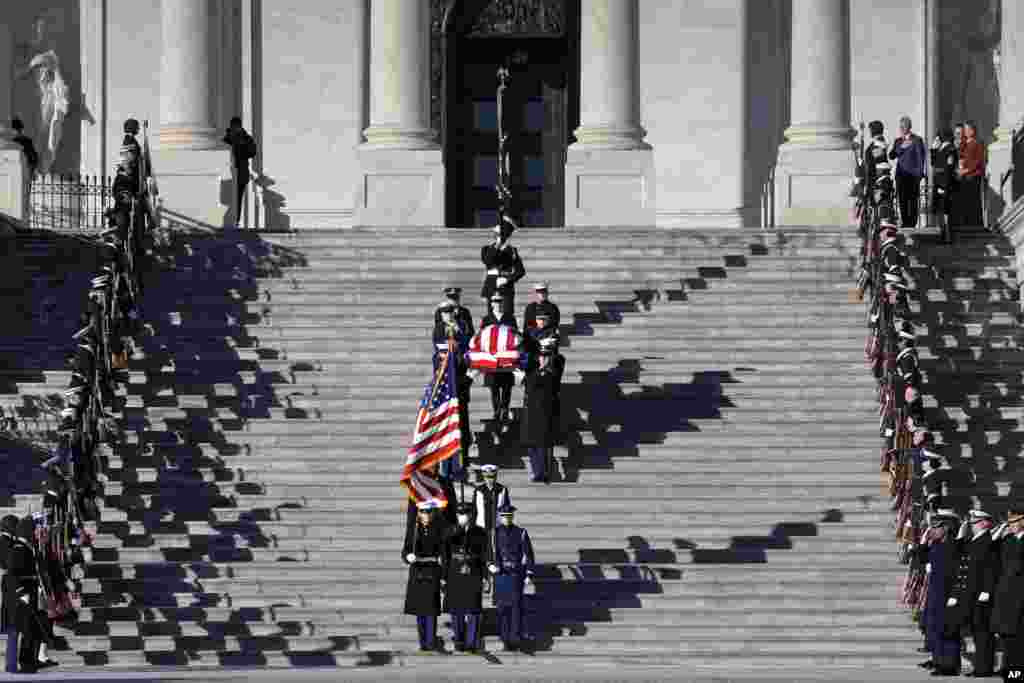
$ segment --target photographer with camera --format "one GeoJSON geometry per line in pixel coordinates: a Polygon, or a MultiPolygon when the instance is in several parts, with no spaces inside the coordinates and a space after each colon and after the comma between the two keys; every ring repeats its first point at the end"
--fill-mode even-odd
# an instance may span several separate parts
{"type": "Polygon", "coordinates": [[[236,226],[241,222],[244,193],[250,178],[249,160],[256,157],[258,153],[258,148],[254,139],[244,128],[240,117],[236,116],[231,119],[223,140],[231,147],[232,165],[236,175],[235,220],[236,226]]]}

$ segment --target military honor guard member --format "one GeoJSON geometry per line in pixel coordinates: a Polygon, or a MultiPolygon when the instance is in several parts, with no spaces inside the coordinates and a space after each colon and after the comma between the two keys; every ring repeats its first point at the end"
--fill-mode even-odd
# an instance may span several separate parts
{"type": "MultiPolygon", "coordinates": [[[[439,465],[435,464],[429,470],[430,475],[438,481],[448,502],[446,506],[436,514],[442,527],[446,528],[455,525],[456,521],[455,509],[458,501],[453,482],[447,477],[443,476],[440,472],[439,465]]],[[[406,510],[406,539],[410,538],[417,520],[417,505],[408,499],[406,510]]]]}
{"type": "Polygon", "coordinates": [[[996,581],[998,577],[998,549],[991,536],[992,519],[989,514],[979,510],[971,510],[969,517],[970,536],[962,538],[957,577],[947,604],[945,626],[946,637],[959,639],[961,627],[969,626],[975,646],[975,654],[973,676],[992,676],[994,668],[994,638],[990,629],[991,614],[996,581]]]}
{"type": "Polygon", "coordinates": [[[7,571],[3,579],[2,626],[8,637],[6,668],[7,673],[35,673],[39,667],[38,655],[43,633],[36,613],[39,587],[36,559],[32,544],[35,524],[30,516],[18,521],[13,541],[7,556],[7,571]],[[12,657],[11,639],[18,644],[16,653],[12,657]]]}
{"type": "Polygon", "coordinates": [[[945,635],[945,625],[949,614],[948,603],[959,568],[959,547],[955,537],[959,524],[959,517],[950,509],[940,509],[930,518],[931,526],[942,529],[942,537],[927,548],[927,571],[929,575],[925,607],[923,616],[932,659],[921,666],[933,669],[933,675],[960,675],[961,641],[959,637],[951,638],[945,635]]]}
{"type": "Polygon", "coordinates": [[[526,529],[518,526],[514,522],[515,507],[507,502],[499,510],[502,522],[495,530],[495,560],[488,568],[495,580],[494,598],[498,613],[499,633],[506,652],[520,649],[528,641],[523,614],[523,594],[525,585],[533,574],[535,561],[531,540],[526,529]]]}
{"type": "MultiPolygon", "coordinates": [[[[461,295],[462,289],[459,287],[449,286],[443,290],[445,301],[449,303],[455,307],[455,317],[469,333],[471,338],[475,332],[472,315],[468,308],[461,304],[461,295]]],[[[435,313],[435,325],[441,321],[440,307],[435,313]]]]}
{"type": "Polygon", "coordinates": [[[553,330],[557,331],[560,324],[560,309],[549,298],[549,284],[546,280],[535,284],[534,288],[538,301],[528,303],[524,311],[523,332],[527,334],[534,330],[542,331],[553,330]]]}
{"type": "Polygon", "coordinates": [[[444,541],[444,525],[436,517],[437,510],[434,501],[425,501],[417,505],[417,520],[411,532],[407,534],[402,552],[402,558],[409,566],[409,572],[404,609],[404,614],[416,615],[420,652],[437,652],[436,636],[437,618],[441,610],[441,582],[443,575],[444,541]]]}
{"type": "Polygon", "coordinates": [[[523,411],[521,425],[520,442],[528,448],[532,473],[531,482],[549,482],[553,448],[560,420],[560,388],[566,360],[557,350],[557,338],[549,334],[538,339],[539,354],[529,359],[528,367],[522,380],[525,388],[523,411]]]}
{"type": "Polygon", "coordinates": [[[491,464],[481,466],[484,482],[474,490],[475,524],[487,533],[491,546],[491,556],[488,561],[493,561],[494,535],[499,508],[510,501],[510,494],[508,488],[497,482],[498,466],[491,464]]]}
{"type": "MultiPolygon", "coordinates": [[[[494,427],[496,432],[502,431],[510,421],[509,411],[511,398],[511,391],[515,381],[514,373],[504,372],[496,372],[485,375],[485,385],[490,388],[492,402],[494,427]]],[[[494,324],[506,325],[518,331],[518,324],[506,299],[501,292],[494,292],[490,298],[490,312],[481,321],[481,329],[494,324]]]]}
{"type": "Polygon", "coordinates": [[[459,504],[457,508],[457,524],[446,531],[444,547],[444,565],[446,569],[446,580],[444,602],[444,611],[451,614],[455,648],[457,652],[477,652],[481,649],[479,643],[483,585],[486,560],[489,554],[489,540],[484,530],[472,524],[473,504],[467,501],[459,504]]]}
{"type": "Polygon", "coordinates": [[[456,373],[457,391],[459,403],[460,426],[462,434],[462,460],[451,458],[441,463],[440,472],[443,476],[461,482],[465,476],[464,463],[468,461],[469,449],[473,442],[472,431],[470,427],[469,406],[473,379],[468,373],[469,368],[466,354],[473,335],[472,322],[459,315],[459,307],[449,299],[445,299],[437,307],[433,337],[434,346],[433,365],[436,374],[449,349],[449,341],[454,345],[455,358],[450,361],[457,363],[456,373]]]}
{"type": "Polygon", "coordinates": [[[505,296],[507,309],[511,315],[515,308],[515,284],[525,276],[526,271],[517,249],[510,244],[509,240],[515,228],[510,222],[494,227],[495,240],[481,248],[481,260],[486,269],[486,273],[480,296],[485,302],[489,301],[495,292],[501,292],[505,296]]]}

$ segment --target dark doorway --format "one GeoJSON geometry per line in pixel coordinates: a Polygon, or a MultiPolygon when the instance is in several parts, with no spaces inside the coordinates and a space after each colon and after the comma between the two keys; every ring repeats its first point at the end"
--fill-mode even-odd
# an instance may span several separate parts
{"type": "Polygon", "coordinates": [[[503,65],[511,74],[503,97],[502,114],[509,160],[509,176],[512,198],[511,215],[521,227],[554,227],[564,225],[565,169],[566,148],[579,121],[578,0],[553,0],[549,2],[456,3],[444,38],[444,135],[446,175],[446,224],[451,227],[490,227],[497,224],[497,69],[503,65]]]}

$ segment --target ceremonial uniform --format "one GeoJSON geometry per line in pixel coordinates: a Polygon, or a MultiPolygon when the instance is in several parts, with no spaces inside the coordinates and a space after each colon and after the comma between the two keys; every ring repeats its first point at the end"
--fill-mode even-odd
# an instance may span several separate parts
{"type": "MultiPolygon", "coordinates": [[[[456,518],[455,509],[457,505],[457,497],[452,481],[446,477],[438,475],[437,479],[448,502],[444,508],[435,514],[439,516],[438,522],[442,527],[446,527],[456,524],[456,518]]],[[[417,507],[415,503],[409,501],[406,511],[406,539],[410,538],[416,523],[417,507]]]]}
{"type": "Polygon", "coordinates": [[[526,529],[515,525],[510,519],[516,508],[509,503],[499,509],[503,517],[509,516],[509,524],[502,523],[495,530],[495,581],[494,598],[498,612],[499,632],[506,649],[511,650],[517,649],[526,636],[523,615],[523,594],[526,577],[533,574],[535,560],[531,540],[526,529]]]}
{"type": "MultiPolygon", "coordinates": [[[[472,314],[467,307],[462,306],[460,302],[462,288],[456,287],[445,287],[444,292],[446,299],[442,306],[451,305],[454,309],[455,315],[455,319],[463,329],[467,330],[471,338],[475,332],[472,314]]],[[[441,309],[443,307],[439,305],[435,311],[435,326],[442,321],[441,309]]]]}
{"type": "Polygon", "coordinates": [[[526,270],[516,248],[506,242],[512,233],[511,229],[496,227],[495,230],[503,239],[500,244],[490,243],[481,248],[481,260],[486,269],[486,273],[480,296],[488,301],[497,292],[501,292],[505,299],[506,311],[510,312],[514,311],[515,295],[515,284],[525,276],[526,270]],[[499,278],[504,278],[504,282],[499,284],[499,278]]]}
{"type": "MultiPolygon", "coordinates": [[[[455,355],[457,392],[459,404],[460,427],[462,435],[462,462],[454,458],[443,461],[440,467],[440,474],[455,480],[462,480],[465,476],[463,465],[468,458],[469,450],[473,440],[468,407],[470,402],[472,381],[468,375],[467,351],[473,335],[472,322],[467,326],[464,320],[456,319],[450,329],[442,319],[435,323],[433,334],[434,351],[433,364],[435,375],[448,351],[449,337],[453,341],[455,355]]],[[[440,317],[442,306],[455,313],[455,307],[444,301],[437,312],[440,317]]]]}
{"type": "Polygon", "coordinates": [[[542,355],[530,359],[524,382],[525,390],[520,442],[528,448],[532,472],[532,482],[546,481],[549,476],[549,465],[560,422],[560,387],[566,360],[554,347],[543,343],[553,338],[549,337],[540,342],[548,347],[549,355],[542,350],[542,355]]]}
{"type": "Polygon", "coordinates": [[[959,158],[958,151],[950,141],[937,141],[931,150],[931,163],[933,170],[933,184],[931,202],[933,216],[942,229],[944,239],[948,242],[952,239],[950,230],[954,197],[957,185],[957,170],[959,158]]]}
{"type": "MultiPolygon", "coordinates": [[[[452,621],[456,650],[475,650],[477,646],[482,605],[483,582],[486,558],[489,554],[489,540],[484,530],[471,524],[467,522],[467,526],[457,525],[446,530],[444,548],[446,583],[444,601],[444,611],[452,615],[452,621]]],[[[459,504],[458,513],[471,517],[474,506],[468,502],[459,504]]]]}
{"type": "Polygon", "coordinates": [[[402,551],[402,560],[410,566],[403,613],[417,616],[420,650],[435,650],[437,618],[441,611],[441,582],[443,575],[444,547],[444,526],[427,502],[418,509],[431,511],[432,521],[425,525],[417,519],[411,532],[407,535],[402,551]]]}
{"type": "MultiPolygon", "coordinates": [[[[952,591],[959,567],[958,558],[958,546],[952,528],[948,528],[942,541],[934,543],[928,548],[929,575],[925,609],[923,614],[929,646],[936,671],[950,675],[959,674],[960,668],[961,644],[959,637],[949,639],[945,634],[945,625],[947,617],[947,602],[952,591]]],[[[956,520],[952,511],[940,510],[936,517],[956,520]]]]}
{"type": "Polygon", "coordinates": [[[548,282],[544,281],[537,283],[534,287],[534,291],[545,296],[544,300],[528,303],[524,311],[523,328],[524,333],[528,334],[534,330],[540,331],[551,330],[557,331],[560,324],[560,311],[557,305],[546,298],[549,287],[548,282]],[[546,324],[542,326],[538,323],[538,317],[546,317],[546,324]]]}
{"type": "MultiPolygon", "coordinates": [[[[970,626],[975,644],[974,674],[979,675],[992,675],[994,664],[994,638],[990,629],[992,598],[998,573],[998,549],[988,529],[983,529],[961,543],[958,574],[950,596],[950,602],[955,603],[946,609],[945,634],[946,638],[959,638],[961,627],[970,626]]],[[[976,511],[972,511],[972,521],[991,519],[987,514],[983,517],[976,511]]]]}
{"type": "Polygon", "coordinates": [[[493,553],[494,531],[497,523],[498,509],[511,503],[508,488],[497,482],[497,466],[490,464],[481,467],[486,482],[474,490],[475,525],[484,529],[491,545],[491,555],[487,561],[493,562],[493,553]]]}
{"type": "Polygon", "coordinates": [[[14,617],[15,604],[8,605],[7,596],[9,579],[8,575],[10,556],[16,542],[17,517],[7,514],[0,523],[0,568],[6,573],[3,577],[2,592],[0,592],[0,629],[6,636],[6,673],[17,673],[17,664],[18,634],[14,617]]]}

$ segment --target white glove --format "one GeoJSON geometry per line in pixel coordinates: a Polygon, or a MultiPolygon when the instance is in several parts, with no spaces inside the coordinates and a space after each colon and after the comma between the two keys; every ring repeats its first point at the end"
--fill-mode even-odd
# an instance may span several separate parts
{"type": "Polygon", "coordinates": [[[30,603],[30,597],[27,595],[23,595],[20,599],[20,601],[27,605],[30,603]]]}
{"type": "Polygon", "coordinates": [[[522,383],[525,378],[525,372],[520,369],[513,370],[513,374],[515,378],[516,383],[522,383]]]}
{"type": "Polygon", "coordinates": [[[988,602],[990,595],[988,592],[981,592],[978,597],[978,601],[981,602],[988,602]]]}
{"type": "Polygon", "coordinates": [[[925,570],[927,574],[930,574],[932,570],[932,567],[930,562],[926,564],[925,570]]]}
{"type": "Polygon", "coordinates": [[[412,563],[416,562],[416,556],[414,553],[410,553],[406,555],[406,559],[408,563],[412,564],[412,563]]]}
{"type": "Polygon", "coordinates": [[[527,575],[524,580],[524,583],[527,584],[532,583],[532,577],[531,575],[527,575]]]}
{"type": "Polygon", "coordinates": [[[951,607],[955,606],[958,602],[959,601],[955,598],[952,597],[947,600],[946,607],[951,607]]]}
{"type": "Polygon", "coordinates": [[[467,373],[467,377],[472,381],[476,381],[481,374],[479,370],[475,369],[470,369],[467,373]]]}
{"type": "Polygon", "coordinates": [[[497,574],[498,572],[498,567],[494,564],[489,564],[487,568],[488,568],[488,571],[492,574],[497,574]]]}
{"type": "Polygon", "coordinates": [[[496,281],[496,286],[500,288],[501,287],[502,287],[508,283],[508,279],[507,278],[503,276],[499,276],[496,281]]]}

